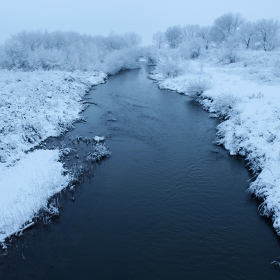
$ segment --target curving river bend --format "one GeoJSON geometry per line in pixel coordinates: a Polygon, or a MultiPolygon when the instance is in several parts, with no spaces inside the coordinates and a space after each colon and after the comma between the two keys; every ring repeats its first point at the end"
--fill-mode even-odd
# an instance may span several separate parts
{"type": "Polygon", "coordinates": [[[103,135],[109,136],[106,142],[112,153],[111,158],[96,166],[93,178],[87,178],[76,190],[74,204],[69,198],[65,199],[60,217],[49,226],[41,226],[26,232],[25,237],[16,241],[8,256],[2,259],[0,264],[0,279],[184,279],[278,279],[280,271],[269,264],[280,255],[279,241],[269,221],[260,217],[257,212],[258,203],[246,193],[250,176],[241,158],[229,156],[224,149],[213,144],[217,120],[208,118],[208,114],[186,97],[169,91],[160,90],[147,77],[149,69],[144,67],[139,70],[127,71],[111,77],[105,84],[90,92],[90,101],[97,103],[86,110],[83,114],[87,122],[75,124],[75,129],[66,136],[82,135],[87,136],[103,135]]]}

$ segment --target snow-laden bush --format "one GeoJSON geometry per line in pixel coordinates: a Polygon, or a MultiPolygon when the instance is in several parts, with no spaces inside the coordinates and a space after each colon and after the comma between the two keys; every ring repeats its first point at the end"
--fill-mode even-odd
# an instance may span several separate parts
{"type": "Polygon", "coordinates": [[[187,62],[180,57],[180,51],[176,50],[167,49],[165,52],[162,52],[160,59],[157,66],[156,71],[164,77],[166,78],[169,77],[176,77],[185,73],[187,69],[187,62]]]}
{"type": "Polygon", "coordinates": [[[154,46],[151,46],[143,48],[143,55],[147,60],[148,65],[157,65],[158,62],[160,58],[160,49],[159,49],[154,46]]]}
{"type": "Polygon", "coordinates": [[[189,82],[187,86],[187,94],[193,97],[197,97],[201,95],[204,91],[211,88],[211,83],[208,79],[202,78],[198,78],[190,81],[189,82]]]}
{"type": "Polygon", "coordinates": [[[239,61],[240,59],[239,51],[234,48],[228,47],[224,47],[226,48],[222,48],[219,53],[219,61],[224,63],[227,64],[235,63],[239,61]]]}
{"type": "MultiPolygon", "coordinates": [[[[61,68],[69,70],[74,68],[74,65],[70,68],[71,63],[69,59],[67,61],[67,57],[65,53],[61,50],[52,50],[44,49],[43,47],[39,47],[35,52],[30,52],[26,62],[27,66],[24,70],[30,70],[41,69],[46,70],[61,69],[61,68]]],[[[79,67],[77,62],[77,60],[75,64],[77,68],[79,67]]]]}
{"type": "Polygon", "coordinates": [[[235,63],[239,61],[240,60],[240,56],[239,51],[238,44],[235,38],[234,37],[230,37],[230,38],[221,44],[221,46],[219,50],[218,51],[218,58],[220,62],[227,64],[235,63]]]}
{"type": "MultiPolygon", "coordinates": [[[[104,61],[111,63],[110,59],[116,59],[116,65],[121,58],[119,57],[124,55],[122,51],[128,52],[129,49],[133,49],[132,53],[139,49],[137,47],[141,40],[140,36],[133,32],[122,35],[111,34],[107,37],[99,36],[94,37],[80,34],[75,32],[61,32],[59,31],[50,33],[46,32],[27,32],[23,31],[13,36],[4,43],[0,48],[0,68],[10,69],[21,69],[26,71],[39,69],[48,70],[52,69],[57,70],[76,71],[74,70],[89,71],[100,70],[100,65],[102,62],[104,67],[104,61]],[[109,60],[106,56],[112,54],[109,60]],[[116,56],[117,51],[122,52],[116,56]]],[[[122,58],[124,68],[128,65],[128,69],[135,68],[131,66],[132,60],[132,55],[128,53],[128,59],[122,58]]],[[[110,70],[110,65],[107,66],[110,70]]]]}
{"type": "Polygon", "coordinates": [[[60,70],[73,71],[78,69],[83,71],[90,70],[94,70],[98,69],[99,64],[98,59],[98,49],[94,46],[85,46],[81,45],[73,46],[69,46],[64,49],[50,48],[52,49],[45,48],[42,44],[33,50],[23,44],[18,42],[11,41],[5,45],[4,52],[0,64],[2,68],[12,69],[35,70],[39,69],[48,70],[60,70]]]}
{"type": "Polygon", "coordinates": [[[202,53],[204,49],[203,40],[200,38],[194,37],[187,41],[183,44],[180,45],[178,49],[181,55],[184,59],[195,59],[199,57],[202,53]]]}
{"type": "Polygon", "coordinates": [[[138,48],[130,48],[132,49],[127,49],[115,51],[112,52],[105,57],[103,65],[101,65],[103,71],[111,75],[115,74],[123,70],[130,69],[135,69],[139,68],[139,55],[140,53],[138,48]]]}
{"type": "Polygon", "coordinates": [[[214,101],[212,102],[212,106],[210,110],[211,114],[211,116],[227,119],[232,116],[234,115],[234,108],[239,99],[237,97],[230,93],[225,93],[216,97],[214,101]]]}
{"type": "Polygon", "coordinates": [[[90,163],[93,163],[98,162],[103,158],[109,157],[111,154],[111,153],[107,147],[103,144],[99,144],[99,143],[93,147],[92,151],[88,152],[85,156],[86,161],[90,163]]]}

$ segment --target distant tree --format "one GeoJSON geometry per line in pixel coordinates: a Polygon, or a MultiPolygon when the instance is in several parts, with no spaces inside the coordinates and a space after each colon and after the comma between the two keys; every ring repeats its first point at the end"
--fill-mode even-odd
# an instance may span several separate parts
{"type": "Polygon", "coordinates": [[[94,36],[92,39],[93,43],[95,44],[98,49],[98,56],[100,61],[103,61],[105,56],[108,52],[107,45],[106,46],[107,42],[106,43],[107,38],[106,37],[99,35],[98,36],[94,36]]]}
{"type": "Polygon", "coordinates": [[[248,49],[253,46],[255,40],[256,34],[255,24],[250,22],[246,22],[246,23],[242,25],[238,33],[238,37],[241,44],[245,46],[246,49],[248,49]]]}
{"type": "MultiPolygon", "coordinates": [[[[181,75],[184,74],[187,68],[186,65],[186,61],[181,59],[182,58],[178,49],[166,49],[161,52],[159,61],[157,63],[157,72],[164,76],[165,78],[170,77],[176,77],[181,75]]],[[[182,46],[181,44],[180,47],[182,46]]]]}
{"type": "Polygon", "coordinates": [[[218,57],[220,61],[226,64],[235,63],[240,59],[239,52],[239,43],[236,37],[232,36],[229,36],[226,40],[221,43],[219,52],[218,53],[218,57]]]}
{"type": "Polygon", "coordinates": [[[28,58],[31,51],[30,48],[29,44],[27,45],[23,42],[22,38],[18,38],[17,36],[13,36],[7,40],[4,45],[4,51],[3,53],[4,57],[2,58],[4,62],[4,67],[9,69],[18,68],[23,68],[25,69],[29,67],[28,62],[28,58]]]}
{"type": "Polygon", "coordinates": [[[130,32],[125,34],[125,38],[129,46],[133,47],[135,46],[139,46],[141,44],[142,40],[141,36],[134,32],[130,32]]]}
{"type": "Polygon", "coordinates": [[[25,31],[22,31],[17,34],[12,36],[13,39],[19,43],[31,49],[31,51],[33,51],[39,47],[43,42],[42,41],[42,33],[38,31],[33,31],[29,32],[25,31]]]}
{"type": "MultiPolygon", "coordinates": [[[[144,58],[146,58],[149,65],[157,65],[158,62],[160,57],[160,52],[157,46],[153,45],[154,46],[147,46],[142,49],[143,50],[143,54],[144,58]]],[[[1,56],[0,58],[1,60],[1,56]]]]}
{"type": "Polygon", "coordinates": [[[169,47],[173,49],[178,47],[183,41],[184,40],[183,35],[183,31],[181,26],[177,25],[175,26],[169,27],[165,32],[165,36],[169,47]]]}
{"type": "Polygon", "coordinates": [[[104,42],[105,48],[109,51],[118,50],[122,49],[126,47],[128,47],[128,43],[125,37],[121,35],[118,35],[113,32],[111,32],[108,37],[107,36],[104,42]]]}
{"type": "Polygon", "coordinates": [[[196,37],[198,37],[198,33],[200,29],[200,26],[198,25],[187,25],[182,28],[182,33],[183,39],[187,41],[191,40],[196,37]]]}
{"type": "Polygon", "coordinates": [[[220,43],[224,41],[229,37],[233,37],[236,35],[236,31],[240,28],[244,21],[243,17],[239,14],[228,13],[223,15],[215,20],[211,31],[211,36],[213,40],[214,41],[219,44],[220,43]]]}
{"type": "Polygon", "coordinates": [[[22,69],[26,70],[45,69],[43,70],[57,69],[71,71],[78,69],[84,71],[100,69],[110,69],[109,65],[119,65],[114,69],[125,69],[135,67],[135,61],[139,56],[139,49],[134,47],[140,43],[141,39],[137,34],[132,32],[125,35],[118,35],[111,33],[108,37],[98,36],[93,37],[88,35],[81,35],[75,32],[66,32],[58,31],[49,33],[47,32],[35,31],[29,32],[23,31],[9,38],[0,48],[0,68],[13,69],[22,69]],[[107,57],[110,53],[114,53],[110,58],[115,58],[118,62],[111,63],[107,57]]]}
{"type": "Polygon", "coordinates": [[[152,40],[155,45],[158,49],[161,49],[163,45],[164,45],[166,41],[165,34],[163,32],[159,31],[157,32],[152,35],[152,40]]]}
{"type": "Polygon", "coordinates": [[[182,58],[186,59],[194,59],[198,58],[201,54],[204,47],[202,39],[197,37],[192,37],[194,38],[190,38],[188,41],[184,41],[178,48],[178,50],[182,58]]]}
{"type": "Polygon", "coordinates": [[[271,51],[278,47],[280,43],[280,36],[279,31],[280,33],[280,27],[278,21],[274,21],[273,19],[268,20],[264,19],[260,19],[262,20],[257,21],[255,25],[255,28],[256,40],[262,47],[264,51],[271,51]]]}
{"type": "Polygon", "coordinates": [[[210,48],[209,47],[211,40],[211,27],[209,26],[203,26],[205,27],[200,27],[197,33],[197,36],[203,40],[204,44],[206,50],[210,48]]]}
{"type": "Polygon", "coordinates": [[[206,33],[204,38],[202,35],[202,30],[200,26],[198,25],[187,25],[183,27],[182,28],[182,38],[180,42],[180,44],[178,48],[181,55],[184,59],[194,59],[200,56],[205,44],[203,38],[206,39],[206,33]]]}

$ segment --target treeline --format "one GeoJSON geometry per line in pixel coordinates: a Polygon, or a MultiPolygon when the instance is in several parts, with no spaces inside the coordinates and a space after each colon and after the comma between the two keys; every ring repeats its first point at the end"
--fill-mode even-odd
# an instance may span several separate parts
{"type": "Polygon", "coordinates": [[[271,51],[277,50],[280,46],[280,26],[278,22],[272,19],[262,19],[255,22],[247,22],[240,14],[226,13],[215,20],[212,26],[187,25],[185,26],[176,25],[168,28],[163,32],[159,31],[152,35],[154,46],[146,49],[146,56],[150,63],[157,65],[158,72],[162,73],[165,77],[172,76],[176,76],[182,74],[186,68],[185,62],[189,59],[194,59],[214,49],[220,62],[233,63],[238,61],[239,57],[238,53],[240,49],[271,51]]]}
{"type": "Polygon", "coordinates": [[[127,33],[123,35],[119,35],[112,33],[108,36],[94,36],[84,35],[74,32],[63,32],[59,31],[53,32],[47,32],[35,31],[29,32],[23,31],[9,38],[0,48],[0,67],[7,69],[15,69],[32,70],[41,69],[46,70],[55,69],[71,71],[76,70],[88,71],[93,70],[102,70],[109,74],[113,74],[123,69],[132,69],[138,66],[139,55],[137,50],[141,42],[141,37],[137,34],[133,32],[127,33]]]}
{"type": "Polygon", "coordinates": [[[255,22],[247,22],[240,14],[228,13],[217,18],[211,26],[188,25],[184,26],[176,25],[168,28],[163,32],[156,32],[152,37],[154,45],[152,47],[140,48],[141,38],[138,34],[132,32],[121,35],[112,33],[108,36],[94,36],[84,35],[74,32],[47,32],[35,31],[29,32],[23,31],[13,36],[0,46],[0,68],[9,69],[21,69],[29,71],[40,69],[47,70],[54,69],[70,71],[79,70],[83,71],[102,70],[109,74],[114,74],[121,70],[137,68],[140,55],[147,57],[150,63],[156,64],[166,76],[177,76],[185,69],[184,60],[196,58],[210,49],[218,49],[219,60],[229,64],[238,61],[238,49],[246,49],[272,51],[278,49],[280,45],[280,26],[278,22],[272,19],[262,19],[255,22]]]}
{"type": "Polygon", "coordinates": [[[153,36],[153,42],[158,48],[162,48],[166,44],[173,49],[190,42],[195,41],[206,49],[210,47],[220,46],[226,42],[230,41],[247,49],[253,49],[257,50],[261,49],[265,51],[271,51],[277,49],[280,45],[280,26],[278,22],[272,19],[268,20],[266,19],[262,19],[255,22],[248,22],[239,14],[227,13],[216,19],[212,26],[187,25],[183,27],[179,25],[170,27],[164,32],[156,32],[153,36]]]}

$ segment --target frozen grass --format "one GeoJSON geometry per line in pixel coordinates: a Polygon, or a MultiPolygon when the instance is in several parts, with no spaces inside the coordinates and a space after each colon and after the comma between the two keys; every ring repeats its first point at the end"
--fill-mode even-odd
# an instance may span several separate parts
{"type": "MultiPolygon", "coordinates": [[[[159,87],[173,90],[195,97],[205,109],[209,111],[213,117],[218,117],[223,120],[217,128],[217,144],[223,145],[233,155],[242,155],[247,159],[249,167],[255,176],[255,180],[250,184],[248,191],[262,200],[259,210],[261,214],[272,218],[275,230],[280,236],[280,131],[280,58],[280,52],[245,51],[239,53],[239,59],[236,63],[226,64],[220,62],[216,52],[209,52],[207,57],[202,61],[193,61],[186,74],[178,77],[165,79],[158,73],[151,77],[158,80],[159,87]],[[199,81],[210,81],[200,90],[190,90],[193,80],[199,81]],[[198,92],[201,94],[192,94],[198,92]]],[[[205,82],[197,83],[203,86],[205,82]]]]}
{"type": "Polygon", "coordinates": [[[32,224],[32,220],[41,208],[47,207],[48,201],[51,196],[65,188],[66,188],[71,179],[69,175],[63,175],[64,168],[61,162],[58,162],[59,156],[59,150],[37,150],[24,156],[16,164],[9,168],[6,168],[1,165],[0,174],[1,174],[0,181],[1,190],[0,203],[0,242],[4,242],[5,238],[13,234],[20,233],[27,225],[32,224]]]}
{"type": "Polygon", "coordinates": [[[32,218],[41,208],[50,209],[46,208],[50,197],[65,188],[71,180],[71,176],[66,174],[62,164],[59,160],[62,152],[57,150],[40,150],[40,145],[47,137],[59,135],[71,127],[73,122],[81,118],[80,113],[85,107],[81,100],[91,87],[104,82],[106,75],[101,72],[74,72],[52,71],[40,71],[28,72],[0,70],[0,77],[0,195],[0,245],[8,237],[23,230],[32,224],[32,218]]]}
{"type": "Polygon", "coordinates": [[[12,164],[23,156],[24,152],[38,145],[46,138],[52,136],[58,136],[72,126],[73,121],[80,118],[79,113],[84,109],[84,105],[80,102],[86,91],[92,86],[104,82],[105,74],[97,72],[84,74],[80,72],[46,71],[22,72],[9,71],[1,70],[0,76],[0,162],[5,164],[6,166],[12,164]]]}
{"type": "Polygon", "coordinates": [[[96,144],[92,150],[86,154],[86,161],[90,163],[93,163],[98,162],[103,158],[109,157],[111,153],[110,152],[107,147],[102,144],[96,144]]]}

